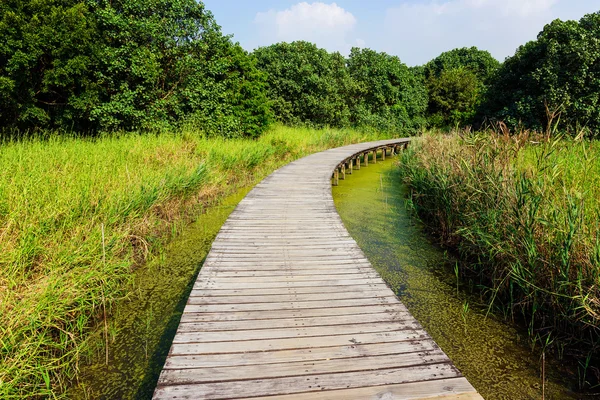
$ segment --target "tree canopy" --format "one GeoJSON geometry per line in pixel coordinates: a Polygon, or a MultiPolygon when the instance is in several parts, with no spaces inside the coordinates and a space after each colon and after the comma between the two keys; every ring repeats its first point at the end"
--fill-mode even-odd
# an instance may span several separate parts
{"type": "Polygon", "coordinates": [[[352,48],[348,61],[348,70],[354,82],[355,89],[350,97],[353,122],[359,126],[371,126],[385,130],[394,130],[400,132],[417,129],[425,123],[424,115],[427,103],[427,93],[419,78],[397,57],[367,49],[352,48]]]}
{"type": "Polygon", "coordinates": [[[574,133],[585,127],[598,136],[600,128],[600,11],[583,17],[579,22],[556,20],[546,26],[536,40],[519,47],[515,54],[504,62],[495,79],[486,102],[484,110],[486,114],[505,121],[513,126],[521,124],[534,129],[545,129],[549,121],[547,111],[555,116],[554,122],[559,121],[558,116],[560,112],[560,125],[574,133]]]}
{"type": "Polygon", "coordinates": [[[338,53],[331,53],[319,48],[314,44],[303,41],[298,41],[290,43],[280,43],[265,47],[258,48],[253,54],[257,61],[257,65],[268,76],[268,91],[274,113],[279,121],[289,124],[296,124],[300,123],[316,125],[345,126],[349,121],[349,110],[345,98],[350,83],[348,73],[345,67],[345,58],[338,53]]]}
{"type": "Polygon", "coordinates": [[[428,112],[430,124],[434,126],[465,125],[472,122],[477,110],[477,106],[480,102],[490,80],[501,64],[492,57],[489,52],[470,47],[471,48],[459,48],[443,53],[425,65],[423,69],[424,80],[428,90],[429,96],[428,112]]]}
{"type": "Polygon", "coordinates": [[[191,0],[111,0],[68,1],[41,0],[33,2],[8,0],[1,5],[0,35],[5,39],[0,46],[0,124],[23,128],[44,127],[84,130],[150,129],[186,123],[199,123],[206,132],[217,132],[226,136],[259,135],[272,117],[266,98],[265,79],[242,49],[221,33],[220,28],[202,3],[191,0]]]}

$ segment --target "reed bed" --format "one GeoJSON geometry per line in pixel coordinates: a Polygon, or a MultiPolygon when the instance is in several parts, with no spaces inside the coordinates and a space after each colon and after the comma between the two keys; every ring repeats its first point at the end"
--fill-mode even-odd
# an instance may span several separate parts
{"type": "Polygon", "coordinates": [[[401,157],[400,167],[411,190],[410,203],[444,245],[457,251],[463,262],[459,264],[462,276],[472,280],[482,287],[490,306],[504,313],[507,318],[517,319],[526,324],[533,341],[557,352],[559,358],[568,353],[576,356],[580,363],[583,387],[590,371],[598,372],[593,366],[599,352],[600,290],[600,143],[582,140],[552,139],[526,131],[517,134],[463,131],[450,134],[430,133],[415,141],[401,157]]]}
{"type": "Polygon", "coordinates": [[[380,135],[352,130],[317,130],[277,126],[257,140],[206,138],[199,132],[189,130],[175,134],[124,134],[92,139],[68,138],[46,134],[44,138],[32,138],[17,142],[5,142],[0,145],[0,398],[60,397],[77,376],[81,354],[85,351],[91,332],[102,327],[104,318],[110,318],[111,309],[132,290],[132,279],[135,269],[144,268],[145,259],[161,244],[169,240],[174,225],[193,220],[204,207],[242,186],[254,183],[281,165],[312,152],[361,141],[378,139],[380,135]]]}

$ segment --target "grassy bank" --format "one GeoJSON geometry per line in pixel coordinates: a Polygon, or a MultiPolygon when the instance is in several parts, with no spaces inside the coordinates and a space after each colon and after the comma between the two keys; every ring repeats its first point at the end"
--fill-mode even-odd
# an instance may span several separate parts
{"type": "Polygon", "coordinates": [[[194,219],[205,205],[241,186],[253,183],[281,165],[309,153],[354,142],[377,139],[377,135],[348,130],[316,130],[276,127],[256,141],[208,139],[192,131],[175,134],[114,136],[97,139],[55,138],[1,144],[0,152],[0,398],[15,398],[60,395],[77,374],[79,360],[90,331],[103,320],[117,300],[126,296],[131,288],[132,272],[137,268],[144,268],[145,259],[157,244],[169,239],[172,225],[194,219]]]}
{"type": "Polygon", "coordinates": [[[508,317],[525,321],[533,338],[544,346],[551,345],[561,357],[566,351],[578,355],[582,367],[581,384],[587,379],[583,373],[590,374],[590,358],[598,355],[600,311],[600,160],[600,144],[596,142],[557,140],[549,143],[526,132],[516,136],[501,136],[489,133],[430,134],[413,143],[401,160],[401,169],[412,191],[411,200],[419,214],[446,246],[457,250],[466,262],[461,265],[463,275],[484,286],[488,301],[508,317]]]}

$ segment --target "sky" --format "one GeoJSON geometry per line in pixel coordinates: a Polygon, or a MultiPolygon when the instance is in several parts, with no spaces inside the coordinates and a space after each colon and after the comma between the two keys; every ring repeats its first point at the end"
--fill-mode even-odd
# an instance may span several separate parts
{"type": "Polygon", "coordinates": [[[483,50],[487,50],[500,61],[513,54],[518,47],[535,38],[546,24],[557,18],[564,20],[578,20],[586,14],[600,11],[600,0],[338,0],[334,2],[327,1],[251,0],[202,0],[207,9],[211,11],[225,34],[232,34],[234,40],[250,51],[258,47],[284,41],[305,40],[315,43],[320,47],[347,55],[352,47],[365,47],[397,56],[409,66],[422,65],[442,53],[455,48],[475,46],[483,50]]]}

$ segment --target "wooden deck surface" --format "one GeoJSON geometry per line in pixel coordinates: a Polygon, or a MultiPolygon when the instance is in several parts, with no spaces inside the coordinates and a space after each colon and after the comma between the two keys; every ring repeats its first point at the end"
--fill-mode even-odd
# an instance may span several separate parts
{"type": "Polygon", "coordinates": [[[331,193],[331,173],[344,161],[375,147],[407,143],[406,139],[352,145],[315,154],[291,163],[273,173],[258,185],[242,200],[221,229],[194,285],[154,394],[154,399],[331,399],[482,399],[381,279],[345,228],[335,208],[331,193]]]}

